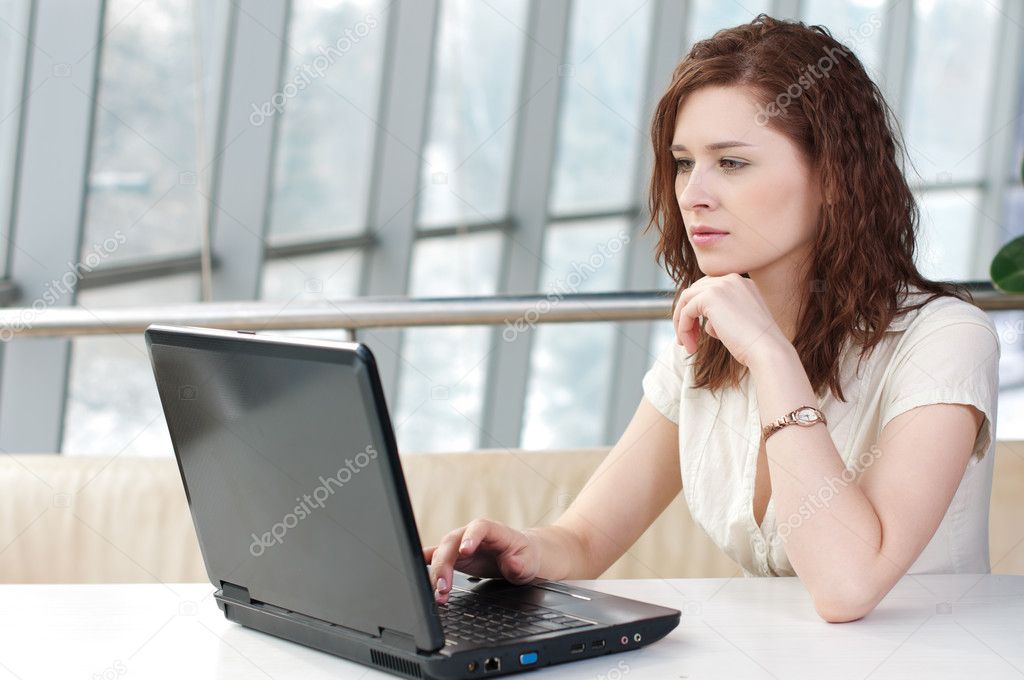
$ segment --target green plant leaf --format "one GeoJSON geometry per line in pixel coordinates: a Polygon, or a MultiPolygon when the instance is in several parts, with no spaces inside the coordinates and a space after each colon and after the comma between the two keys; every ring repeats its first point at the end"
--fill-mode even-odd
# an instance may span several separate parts
{"type": "MultiPolygon", "coordinates": [[[[994,258],[990,266],[990,277],[995,288],[1007,293],[1024,293],[1024,236],[1011,240],[1001,248],[994,258]]],[[[1024,183],[1024,154],[1021,158],[1021,179],[1024,183]]]]}
{"type": "Polygon", "coordinates": [[[1024,293],[1024,236],[1014,239],[1002,247],[993,259],[990,269],[990,275],[995,288],[1007,293],[1024,293]]]}

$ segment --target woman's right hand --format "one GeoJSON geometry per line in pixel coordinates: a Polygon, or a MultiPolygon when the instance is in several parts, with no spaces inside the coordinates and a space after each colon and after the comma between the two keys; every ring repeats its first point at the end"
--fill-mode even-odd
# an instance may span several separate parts
{"type": "Polygon", "coordinates": [[[515,584],[527,583],[535,578],[541,563],[539,542],[530,533],[514,529],[495,521],[479,518],[462,527],[452,530],[442,538],[438,545],[423,549],[424,558],[428,564],[431,584],[437,603],[446,603],[451,589],[454,569],[471,575],[489,578],[501,577],[515,584]]]}

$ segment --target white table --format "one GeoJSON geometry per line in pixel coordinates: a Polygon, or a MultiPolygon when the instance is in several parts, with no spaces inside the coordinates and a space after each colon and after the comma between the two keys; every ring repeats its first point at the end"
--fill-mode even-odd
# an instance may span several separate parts
{"type": "MultiPolygon", "coordinates": [[[[1024,576],[957,575],[905,577],[868,618],[848,624],[829,624],[818,618],[802,585],[794,578],[573,581],[578,585],[674,607],[684,612],[679,626],[670,636],[644,649],[542,669],[519,677],[623,680],[725,678],[1024,678],[1024,576]]],[[[373,669],[226,622],[211,596],[214,588],[206,583],[169,585],[0,585],[0,680],[119,678],[182,678],[366,679],[394,677],[373,669]]]]}

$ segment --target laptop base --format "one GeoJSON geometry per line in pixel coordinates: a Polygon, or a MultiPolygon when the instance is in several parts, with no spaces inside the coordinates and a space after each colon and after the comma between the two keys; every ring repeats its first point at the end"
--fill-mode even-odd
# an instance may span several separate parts
{"type": "Polygon", "coordinates": [[[652,619],[624,625],[590,628],[574,633],[481,646],[461,651],[446,647],[438,652],[428,653],[416,650],[409,638],[393,637],[389,642],[389,632],[377,637],[259,603],[234,600],[218,589],[214,595],[226,618],[241,625],[403,677],[427,680],[449,680],[503,676],[562,663],[638,649],[662,638],[678,625],[678,618],[652,619]]]}

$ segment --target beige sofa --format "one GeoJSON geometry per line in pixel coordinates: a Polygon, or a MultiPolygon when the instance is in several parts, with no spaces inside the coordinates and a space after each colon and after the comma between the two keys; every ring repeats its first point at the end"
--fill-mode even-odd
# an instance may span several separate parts
{"type": "MultiPolygon", "coordinates": [[[[0,582],[179,582],[207,580],[173,458],[81,458],[50,455],[4,455],[0,457],[0,582]]],[[[403,454],[403,464],[423,544],[432,545],[448,530],[483,515],[520,527],[553,522],[581,488],[609,449],[534,451],[485,450],[463,453],[403,454]]],[[[740,572],[690,519],[683,498],[679,496],[628,552],[602,575],[611,578],[697,577],[736,575],[740,572]]],[[[1024,442],[1000,442],[997,447],[990,534],[993,572],[1024,574],[1024,472],[1024,442]]]]}

